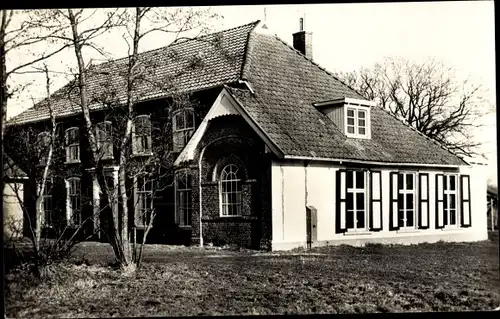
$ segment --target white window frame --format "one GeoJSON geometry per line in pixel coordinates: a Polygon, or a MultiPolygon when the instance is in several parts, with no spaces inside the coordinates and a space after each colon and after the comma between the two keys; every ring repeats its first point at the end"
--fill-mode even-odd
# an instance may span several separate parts
{"type": "Polygon", "coordinates": [[[401,206],[398,199],[398,224],[399,229],[418,229],[417,208],[417,204],[418,196],[417,191],[418,187],[417,182],[417,176],[416,172],[404,171],[398,171],[398,180],[400,175],[403,175],[403,182],[401,183],[398,182],[398,198],[400,194],[403,195],[403,202],[401,206]],[[413,226],[408,226],[407,224],[408,210],[406,209],[407,197],[408,193],[413,195],[413,207],[411,208],[413,211],[413,226]],[[406,188],[406,176],[411,175],[413,179],[413,189],[410,190],[406,188]],[[399,213],[402,209],[404,218],[403,217],[404,225],[399,227],[399,213]]]}
{"type": "Polygon", "coordinates": [[[79,127],[71,127],[66,130],[65,133],[66,156],[66,163],[79,163],[80,161],[80,152],[79,127]],[[69,141],[69,135],[71,131],[76,131],[77,139],[70,144],[69,141]],[[71,156],[73,152],[76,152],[76,156],[77,155],[75,159],[71,158],[75,156],[71,156]],[[77,151],[72,151],[72,150],[76,150],[77,151]]]}
{"type": "Polygon", "coordinates": [[[134,176],[134,193],[135,197],[134,214],[135,218],[134,219],[136,227],[147,227],[150,221],[151,215],[153,209],[153,205],[154,196],[153,198],[154,188],[154,184],[147,174],[141,174],[134,176]],[[138,188],[140,178],[146,179],[142,185],[150,184],[151,190],[141,189],[138,188]],[[141,207],[148,207],[147,202],[149,196],[150,202],[149,208],[141,209],[141,207]],[[139,205],[140,201],[143,205],[141,206],[139,205]],[[142,213],[144,209],[144,214],[142,213]]]}
{"type": "Polygon", "coordinates": [[[346,191],[346,232],[365,232],[369,230],[369,193],[368,176],[367,171],[363,170],[347,170],[346,173],[345,183],[346,191]],[[357,202],[356,198],[359,193],[364,194],[364,228],[357,228],[357,202]],[[357,188],[356,181],[356,174],[360,173],[364,175],[364,179],[363,188],[357,188]],[[353,209],[351,210],[348,209],[347,194],[353,193],[353,209]],[[348,228],[347,223],[347,218],[349,214],[353,214],[353,228],[348,228]],[[348,187],[348,179],[351,172],[353,173],[353,182],[352,187],[348,187]]]}
{"type": "Polygon", "coordinates": [[[242,180],[237,173],[241,169],[238,165],[234,164],[228,164],[224,166],[219,175],[219,181],[220,215],[222,217],[233,217],[242,215],[242,180]],[[229,194],[234,194],[239,194],[239,202],[233,203],[229,203],[229,194]],[[230,187],[230,191],[223,192],[223,187],[224,183],[229,183],[230,187]],[[236,213],[229,214],[229,207],[236,207],[236,213]],[[235,178],[229,179],[225,178],[231,174],[235,176],[235,178]],[[233,189],[233,185],[236,190],[232,191],[233,189]],[[226,169],[230,169],[227,173],[226,169]],[[234,167],[236,170],[232,171],[234,167]]]}
{"type": "Polygon", "coordinates": [[[112,122],[108,121],[104,121],[97,124],[96,127],[97,147],[98,145],[99,152],[101,159],[113,159],[113,149],[112,126],[112,122]],[[101,132],[105,132],[106,136],[105,134],[104,138],[101,132]]]}
{"type": "Polygon", "coordinates": [[[175,183],[175,206],[176,220],[179,226],[191,226],[192,220],[191,221],[192,207],[192,176],[189,170],[183,170],[177,173],[175,183]],[[184,179],[185,188],[181,188],[179,185],[179,179],[184,179]],[[181,192],[185,201],[187,201],[187,204],[182,202],[179,195],[181,192]]]}
{"type": "Polygon", "coordinates": [[[172,129],[173,139],[174,147],[173,145],[174,152],[180,152],[187,144],[189,140],[193,134],[195,130],[195,114],[193,108],[184,108],[174,112],[172,115],[172,129]],[[182,115],[184,125],[183,127],[179,127],[178,117],[182,115]],[[191,122],[192,126],[188,126],[186,125],[188,117],[191,117],[191,122]],[[182,143],[177,144],[180,140],[182,143]]]}
{"type": "Polygon", "coordinates": [[[346,104],[344,108],[345,128],[344,126],[346,136],[350,137],[370,139],[371,137],[371,116],[370,107],[366,106],[356,105],[350,104],[346,104]],[[365,119],[365,134],[362,134],[359,132],[361,127],[359,124],[360,119],[359,116],[360,112],[364,112],[365,116],[364,121],[365,119]],[[348,118],[354,118],[354,125],[348,125],[348,118]],[[348,112],[352,110],[354,113],[354,117],[348,117],[348,112]],[[349,133],[349,128],[354,127],[354,133],[349,133]]]}
{"type": "Polygon", "coordinates": [[[82,203],[81,188],[82,190],[81,179],[78,177],[71,177],[66,180],[66,187],[67,199],[66,197],[67,216],[68,224],[71,226],[78,226],[83,223],[82,216],[82,203]],[[78,182],[79,184],[78,192],[73,193],[72,190],[73,182],[78,182]],[[75,216],[78,217],[78,220],[75,220],[75,216]],[[79,207],[75,209],[75,205],[79,207]],[[78,203],[77,205],[74,203],[78,203]]]}
{"type": "Polygon", "coordinates": [[[152,125],[150,115],[139,115],[134,118],[132,129],[132,151],[134,155],[152,155],[152,125]],[[139,119],[146,119],[149,123],[149,132],[145,134],[138,136],[136,132],[136,124],[139,119]],[[145,135],[147,141],[149,144],[149,148],[147,149],[142,149],[142,145],[140,150],[138,150],[138,141],[140,137],[144,138],[145,135]]]}
{"type": "Polygon", "coordinates": [[[444,228],[460,228],[461,223],[460,216],[460,204],[458,196],[459,194],[458,188],[459,188],[459,174],[443,174],[443,222],[444,228]],[[451,206],[450,195],[455,195],[455,224],[450,224],[451,211],[451,206]],[[455,179],[455,189],[453,190],[450,189],[450,178],[453,176],[455,179]],[[448,206],[444,205],[444,198],[448,199],[446,201],[447,205],[448,206]],[[446,223],[444,221],[444,216],[447,216],[446,223]]]}

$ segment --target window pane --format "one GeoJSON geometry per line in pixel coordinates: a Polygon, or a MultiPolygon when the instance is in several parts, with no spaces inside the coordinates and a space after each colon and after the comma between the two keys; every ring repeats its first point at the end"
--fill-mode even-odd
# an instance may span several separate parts
{"type": "Polygon", "coordinates": [[[184,114],[181,112],[176,115],[176,128],[177,130],[184,129],[185,127],[184,114]]]}
{"type": "Polygon", "coordinates": [[[364,176],[365,176],[364,172],[360,171],[356,171],[358,172],[355,172],[356,176],[356,188],[360,189],[364,189],[365,185],[364,184],[364,176]]]}
{"type": "Polygon", "coordinates": [[[194,121],[193,117],[194,113],[193,114],[192,110],[186,110],[185,112],[186,124],[186,128],[193,128],[194,126],[194,121]]]}
{"type": "Polygon", "coordinates": [[[355,130],[354,131],[354,126],[349,126],[348,125],[347,130],[349,134],[354,134],[355,130]]]}
{"type": "Polygon", "coordinates": [[[407,217],[406,226],[409,227],[413,227],[414,225],[414,211],[412,210],[408,210],[407,213],[407,217]]]}
{"type": "Polygon", "coordinates": [[[364,228],[365,226],[365,214],[364,210],[358,210],[357,213],[357,228],[360,229],[364,228]]]}
{"type": "Polygon", "coordinates": [[[401,209],[405,208],[404,207],[404,194],[398,194],[398,207],[401,209]]]}
{"type": "Polygon", "coordinates": [[[455,209],[456,207],[456,194],[450,194],[450,207],[451,209],[455,209]]]}
{"type": "Polygon", "coordinates": [[[398,187],[400,190],[404,189],[404,175],[403,173],[399,173],[398,176],[398,187]]]}
{"type": "Polygon", "coordinates": [[[346,182],[347,188],[353,188],[354,176],[353,177],[354,172],[352,171],[347,171],[346,178],[346,182]]]}
{"type": "Polygon", "coordinates": [[[452,175],[450,177],[450,190],[455,190],[456,188],[456,176],[452,175]]]}
{"type": "Polygon", "coordinates": [[[404,220],[404,211],[403,209],[399,209],[398,212],[398,226],[401,227],[405,227],[404,220]]]}
{"type": "Polygon", "coordinates": [[[455,209],[451,209],[450,212],[450,225],[456,225],[456,211],[455,209]]]}
{"type": "Polygon", "coordinates": [[[413,187],[414,183],[412,182],[414,182],[413,178],[414,180],[414,175],[412,174],[406,174],[406,188],[407,190],[411,190],[415,189],[413,187]]]}
{"type": "Polygon", "coordinates": [[[352,109],[348,109],[347,112],[347,116],[350,117],[354,117],[354,110],[352,109]]]}
{"type": "Polygon", "coordinates": [[[443,181],[443,189],[446,190],[448,189],[448,183],[449,179],[447,178],[450,176],[444,176],[443,181]]]}
{"type": "Polygon", "coordinates": [[[346,210],[348,211],[352,211],[354,208],[354,197],[353,193],[347,193],[346,204],[346,210]]]}
{"type": "Polygon", "coordinates": [[[365,135],[366,133],[366,132],[365,128],[361,127],[359,129],[359,134],[361,135],[365,135]]]}
{"type": "Polygon", "coordinates": [[[365,194],[363,193],[357,193],[356,196],[356,206],[357,210],[364,210],[365,206],[365,194]]]}
{"type": "Polygon", "coordinates": [[[413,205],[414,205],[413,201],[414,197],[413,194],[406,194],[406,209],[413,209],[413,205]]]}
{"type": "Polygon", "coordinates": [[[347,124],[351,126],[354,126],[355,123],[354,118],[347,118],[347,124]]]}
{"type": "Polygon", "coordinates": [[[350,229],[354,228],[354,212],[352,211],[347,211],[346,214],[346,226],[349,230],[350,229]]]}
{"type": "Polygon", "coordinates": [[[358,120],[358,124],[360,127],[364,127],[365,125],[365,120],[364,119],[360,119],[358,120]]]}
{"type": "Polygon", "coordinates": [[[364,119],[366,116],[366,112],[364,111],[358,110],[358,117],[362,119],[364,119]]]}

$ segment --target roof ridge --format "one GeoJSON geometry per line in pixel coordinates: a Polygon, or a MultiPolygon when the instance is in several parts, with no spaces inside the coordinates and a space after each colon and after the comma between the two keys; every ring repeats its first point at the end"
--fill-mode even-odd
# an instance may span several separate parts
{"type": "Polygon", "coordinates": [[[326,69],[310,58],[309,58],[296,49],[285,41],[275,34],[273,36],[276,38],[292,50],[294,51],[305,59],[313,64],[333,78],[353,91],[361,97],[366,98],[361,94],[355,89],[341,80],[331,72],[326,69]]]}
{"type": "Polygon", "coordinates": [[[404,120],[403,120],[399,118],[384,108],[380,106],[377,105],[377,107],[385,112],[397,120],[402,124],[414,131],[428,140],[439,146],[443,149],[447,151],[451,154],[457,157],[461,160],[465,162],[463,158],[456,154],[440,142],[430,137],[419,131],[408,123],[405,118],[404,120]]]}
{"type": "Polygon", "coordinates": [[[249,52],[252,48],[250,45],[251,38],[252,34],[261,21],[259,20],[258,20],[254,22],[255,24],[248,34],[247,39],[245,46],[243,60],[240,73],[240,79],[244,80],[246,72],[245,71],[249,68],[247,67],[248,63],[249,52]]]}
{"type": "MultiPolygon", "coordinates": [[[[254,25],[254,28],[260,21],[261,20],[258,20],[242,25],[222,30],[214,32],[197,37],[188,39],[185,41],[181,42],[177,42],[175,41],[165,46],[141,52],[138,54],[141,55],[147,53],[149,53],[172,47],[173,46],[181,44],[188,41],[193,41],[193,40],[205,38],[213,35],[230,31],[239,29],[250,26],[250,25],[254,25]]],[[[94,64],[90,67],[96,68],[94,67],[102,66],[106,64],[110,64],[110,63],[128,59],[130,55],[124,57],[107,61],[98,64],[94,64]]],[[[249,32],[249,34],[253,31],[253,27],[249,32]]]]}

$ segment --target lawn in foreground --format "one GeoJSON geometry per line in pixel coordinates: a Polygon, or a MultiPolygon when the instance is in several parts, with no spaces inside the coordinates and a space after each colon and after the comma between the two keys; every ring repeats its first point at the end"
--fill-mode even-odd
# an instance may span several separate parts
{"type": "Polygon", "coordinates": [[[168,251],[163,254],[150,252],[142,268],[134,278],[125,277],[110,269],[96,265],[66,265],[57,278],[34,287],[23,289],[13,284],[7,298],[7,316],[12,317],[50,317],[169,316],[233,314],[287,314],[439,311],[492,310],[500,305],[499,286],[498,236],[493,241],[465,244],[448,244],[444,243],[388,247],[373,245],[363,248],[343,246],[317,249],[310,253],[298,253],[266,254],[253,252],[203,251],[196,252],[168,251]]]}

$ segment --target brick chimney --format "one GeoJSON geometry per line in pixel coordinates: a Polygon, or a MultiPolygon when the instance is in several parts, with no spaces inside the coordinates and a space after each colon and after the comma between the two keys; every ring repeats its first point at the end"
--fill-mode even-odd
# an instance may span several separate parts
{"type": "Polygon", "coordinates": [[[296,33],[293,34],[293,47],[297,50],[304,54],[307,58],[312,59],[312,32],[308,32],[304,31],[304,19],[300,17],[300,31],[296,33]]]}

